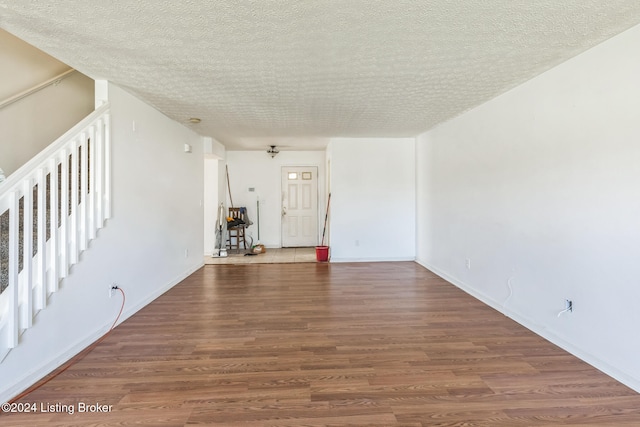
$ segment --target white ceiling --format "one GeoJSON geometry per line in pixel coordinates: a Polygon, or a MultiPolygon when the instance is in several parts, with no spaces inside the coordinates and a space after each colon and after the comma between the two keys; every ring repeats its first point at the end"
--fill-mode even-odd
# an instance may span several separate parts
{"type": "Polygon", "coordinates": [[[301,149],[322,148],[330,136],[413,136],[486,101],[640,22],[639,0],[396,0],[382,1],[358,0],[291,1],[191,0],[174,1],[144,0],[0,0],[0,26],[93,78],[110,80],[144,99],[170,117],[185,123],[189,117],[201,117],[202,123],[190,126],[200,134],[214,137],[232,149],[263,149],[272,144],[301,149]]]}

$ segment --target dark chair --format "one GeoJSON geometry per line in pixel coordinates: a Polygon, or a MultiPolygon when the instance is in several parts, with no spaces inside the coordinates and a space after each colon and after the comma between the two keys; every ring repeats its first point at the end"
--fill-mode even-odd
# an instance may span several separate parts
{"type": "Polygon", "coordinates": [[[246,208],[242,207],[229,207],[229,217],[233,219],[233,221],[229,222],[227,227],[228,231],[227,244],[228,249],[234,249],[238,251],[240,250],[240,246],[242,243],[243,248],[247,249],[245,237],[246,219],[246,208]]]}

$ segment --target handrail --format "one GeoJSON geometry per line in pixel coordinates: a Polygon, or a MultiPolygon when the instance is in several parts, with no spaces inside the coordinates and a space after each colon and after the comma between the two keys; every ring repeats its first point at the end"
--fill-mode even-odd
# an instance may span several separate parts
{"type": "Polygon", "coordinates": [[[0,183],[0,197],[5,193],[16,187],[32,170],[37,167],[47,159],[64,144],[77,135],[89,125],[95,121],[96,117],[100,116],[109,110],[109,104],[104,104],[95,110],[68,131],[61,135],[58,139],[48,146],[22,166],[14,172],[6,176],[5,180],[0,183]]]}
{"type": "Polygon", "coordinates": [[[19,343],[19,333],[32,326],[34,316],[47,306],[49,295],[58,290],[59,282],[69,275],[70,268],[80,260],[80,253],[88,248],[88,242],[97,236],[97,232],[111,216],[111,194],[110,152],[111,141],[109,105],[104,104],[25,164],[0,184],[0,215],[8,211],[9,221],[8,258],[8,285],[0,295],[0,363],[7,353],[19,343]]]}
{"type": "Polygon", "coordinates": [[[56,76],[15,95],[1,102],[0,103],[0,109],[1,109],[37,92],[51,85],[56,84],[63,80],[70,75],[78,71],[74,69],[70,69],[56,76]]]}

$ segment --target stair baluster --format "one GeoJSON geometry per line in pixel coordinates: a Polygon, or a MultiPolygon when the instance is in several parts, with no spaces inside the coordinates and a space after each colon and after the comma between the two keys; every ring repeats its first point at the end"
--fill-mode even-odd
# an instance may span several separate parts
{"type": "Polygon", "coordinates": [[[38,312],[46,308],[49,295],[58,290],[62,280],[71,273],[71,267],[80,260],[80,253],[89,248],[89,241],[97,237],[97,230],[104,226],[104,221],[110,217],[110,154],[109,107],[105,104],[0,183],[0,362],[20,341],[20,334],[35,325],[34,319],[38,312]]]}

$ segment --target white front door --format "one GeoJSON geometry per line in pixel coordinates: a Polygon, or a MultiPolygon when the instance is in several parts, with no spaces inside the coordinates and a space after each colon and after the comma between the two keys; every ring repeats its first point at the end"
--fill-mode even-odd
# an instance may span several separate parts
{"type": "Polygon", "coordinates": [[[318,215],[317,174],[317,167],[282,167],[282,247],[303,247],[316,246],[318,241],[318,215]]]}

